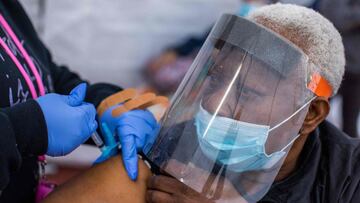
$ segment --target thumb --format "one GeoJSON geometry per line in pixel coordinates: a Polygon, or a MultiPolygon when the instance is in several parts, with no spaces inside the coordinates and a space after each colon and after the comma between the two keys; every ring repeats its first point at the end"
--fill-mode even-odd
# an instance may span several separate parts
{"type": "Polygon", "coordinates": [[[81,105],[84,99],[85,99],[86,93],[87,85],[86,83],[82,83],[77,86],[71,91],[69,96],[68,97],[68,104],[71,106],[77,106],[81,105]]]}

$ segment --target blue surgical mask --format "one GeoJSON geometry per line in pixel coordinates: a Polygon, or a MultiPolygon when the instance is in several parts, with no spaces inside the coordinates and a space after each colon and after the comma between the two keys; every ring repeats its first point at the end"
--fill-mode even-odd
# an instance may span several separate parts
{"type": "Polygon", "coordinates": [[[215,161],[220,164],[227,165],[227,169],[237,172],[272,169],[286,154],[285,149],[289,147],[299,136],[295,137],[291,142],[280,150],[268,155],[265,150],[265,144],[271,131],[278,127],[289,120],[312,101],[311,100],[291,116],[271,129],[270,126],[256,124],[239,121],[225,117],[215,116],[212,115],[200,106],[200,110],[195,117],[195,122],[199,144],[200,147],[204,154],[210,159],[215,161]]]}

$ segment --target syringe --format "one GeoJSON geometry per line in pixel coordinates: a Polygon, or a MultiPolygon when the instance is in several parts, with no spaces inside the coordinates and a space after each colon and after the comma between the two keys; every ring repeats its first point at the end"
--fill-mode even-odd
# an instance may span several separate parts
{"type": "Polygon", "coordinates": [[[104,143],[102,139],[99,134],[95,131],[91,136],[92,139],[98,148],[99,146],[100,150],[104,145],[104,143]]]}

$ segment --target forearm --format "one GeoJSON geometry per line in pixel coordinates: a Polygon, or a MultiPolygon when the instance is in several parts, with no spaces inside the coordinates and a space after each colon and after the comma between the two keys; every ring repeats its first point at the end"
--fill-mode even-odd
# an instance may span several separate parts
{"type": "Polygon", "coordinates": [[[40,155],[46,152],[47,146],[47,140],[46,125],[40,108],[35,101],[31,100],[24,103],[8,108],[0,109],[0,191],[6,187],[10,180],[10,174],[18,170],[21,165],[22,157],[27,156],[40,155]]]}

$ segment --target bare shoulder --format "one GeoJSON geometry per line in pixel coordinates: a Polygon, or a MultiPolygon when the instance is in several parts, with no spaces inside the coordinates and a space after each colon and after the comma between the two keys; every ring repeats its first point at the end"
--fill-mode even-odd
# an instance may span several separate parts
{"type": "Polygon", "coordinates": [[[120,156],[117,156],[101,164],[95,166],[55,190],[43,203],[72,202],[83,203],[102,202],[131,202],[138,203],[145,202],[146,182],[151,175],[151,172],[142,160],[139,161],[139,175],[136,182],[131,181],[128,177],[124,167],[120,156]]]}

